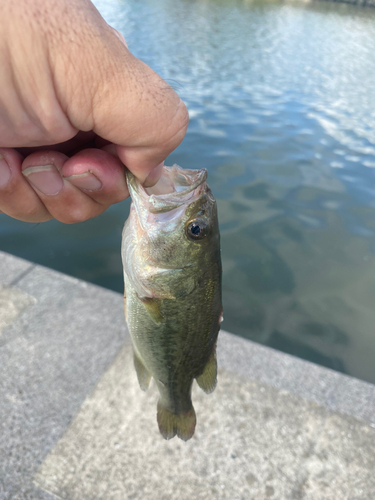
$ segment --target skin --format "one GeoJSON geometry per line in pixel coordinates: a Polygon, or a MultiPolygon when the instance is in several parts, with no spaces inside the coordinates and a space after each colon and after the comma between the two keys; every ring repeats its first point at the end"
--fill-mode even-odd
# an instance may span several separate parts
{"type": "Polygon", "coordinates": [[[80,222],[100,214],[112,204],[123,200],[129,195],[126,182],[124,165],[146,186],[151,186],[157,182],[161,172],[161,162],[182,142],[188,123],[188,114],[185,106],[171,87],[146,65],[131,54],[123,37],[106,23],[92,4],[86,0],[20,0],[16,2],[0,0],[0,17],[7,20],[0,31],[0,211],[14,218],[30,222],[41,222],[54,218],[65,223],[80,222]]]}

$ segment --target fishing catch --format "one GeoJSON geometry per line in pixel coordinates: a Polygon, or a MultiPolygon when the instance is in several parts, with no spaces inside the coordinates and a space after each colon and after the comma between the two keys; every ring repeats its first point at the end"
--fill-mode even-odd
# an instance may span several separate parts
{"type": "Polygon", "coordinates": [[[191,390],[194,379],[207,394],[215,389],[217,377],[216,342],[222,319],[220,242],[216,202],[206,182],[207,170],[185,170],[176,165],[172,167],[165,167],[158,183],[153,188],[144,188],[131,173],[127,172],[127,181],[132,201],[129,217],[125,224],[122,241],[122,252],[125,286],[125,314],[134,349],[134,363],[141,389],[146,391],[153,376],[160,394],[157,409],[157,419],[160,431],[165,440],[176,436],[186,441],[193,436],[196,424],[196,417],[191,398],[191,390]]]}

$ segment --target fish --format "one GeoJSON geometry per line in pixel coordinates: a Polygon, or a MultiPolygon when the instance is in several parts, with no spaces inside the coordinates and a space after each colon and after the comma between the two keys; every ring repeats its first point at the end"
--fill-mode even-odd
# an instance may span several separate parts
{"type": "Polygon", "coordinates": [[[144,188],[130,171],[127,172],[127,183],[132,201],[129,216],[124,227],[122,239],[122,255],[125,289],[125,315],[133,346],[134,364],[140,388],[146,392],[153,377],[159,392],[157,408],[157,421],[161,435],[167,440],[177,436],[186,442],[194,435],[196,424],[196,414],[192,403],[191,392],[194,378],[203,391],[209,394],[215,389],[217,381],[216,345],[222,317],[222,310],[220,237],[216,201],[207,184],[207,169],[185,169],[174,165],[170,167],[164,166],[160,180],[153,188],[144,188]]]}

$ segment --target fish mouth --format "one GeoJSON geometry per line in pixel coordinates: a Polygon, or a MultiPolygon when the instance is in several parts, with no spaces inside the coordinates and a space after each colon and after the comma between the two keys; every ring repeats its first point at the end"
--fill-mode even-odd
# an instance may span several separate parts
{"type": "Polygon", "coordinates": [[[161,213],[178,210],[183,205],[194,202],[208,189],[206,184],[207,174],[207,169],[194,170],[192,169],[183,169],[176,164],[171,167],[164,166],[161,177],[156,185],[150,188],[143,187],[131,172],[127,172],[127,181],[131,197],[135,204],[141,203],[150,213],[161,213]]]}

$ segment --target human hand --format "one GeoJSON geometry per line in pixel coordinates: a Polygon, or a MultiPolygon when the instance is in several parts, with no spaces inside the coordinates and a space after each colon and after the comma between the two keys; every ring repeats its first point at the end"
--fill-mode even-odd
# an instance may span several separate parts
{"type": "Polygon", "coordinates": [[[55,218],[65,223],[79,222],[100,214],[112,204],[128,197],[124,165],[146,185],[153,185],[160,176],[161,164],[183,139],[188,123],[187,109],[171,87],[147,66],[130,53],[122,36],[107,24],[89,0],[38,0],[0,1],[0,15],[4,21],[0,37],[0,210],[14,218],[31,222],[40,222],[55,218]]]}

